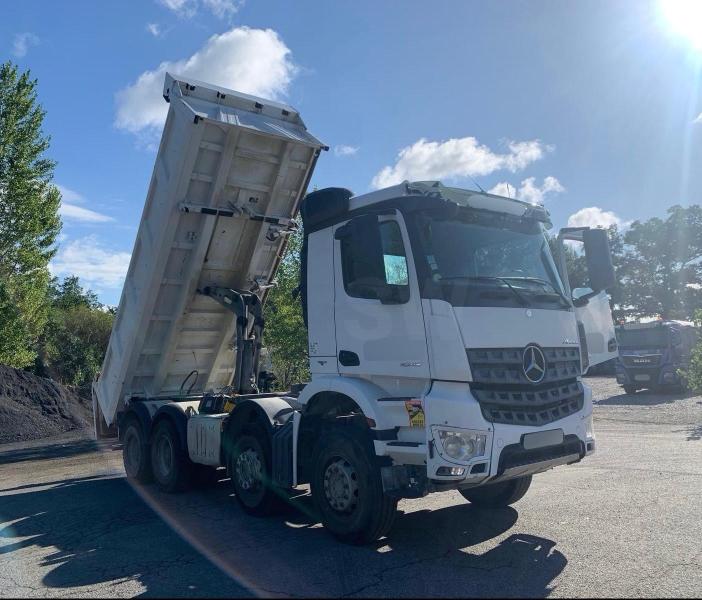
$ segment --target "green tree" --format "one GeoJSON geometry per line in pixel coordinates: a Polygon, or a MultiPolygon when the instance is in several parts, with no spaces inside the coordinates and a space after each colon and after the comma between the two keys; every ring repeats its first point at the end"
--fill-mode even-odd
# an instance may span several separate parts
{"type": "Polygon", "coordinates": [[[49,321],[41,341],[39,351],[41,362],[37,369],[40,375],[48,375],[61,383],[88,388],[100,368],[108,344],[115,313],[101,304],[93,292],[82,288],[77,277],[68,277],[61,284],[54,280],[50,289],[51,305],[49,321]]]}
{"type": "Polygon", "coordinates": [[[36,343],[47,321],[49,276],[48,264],[55,251],[54,243],[61,227],[59,215],[60,193],[51,183],[55,163],[43,155],[49,147],[49,137],[42,135],[42,125],[45,113],[37,102],[36,81],[31,79],[28,71],[21,74],[10,61],[0,65],[0,362],[16,367],[24,367],[31,364],[36,354],[36,343]]]}
{"type": "MultiPolygon", "coordinates": [[[[702,339],[701,337],[691,353],[691,358],[689,367],[680,373],[691,390],[698,392],[702,391],[702,339]]],[[[702,327],[702,309],[699,309],[695,313],[694,320],[696,327],[702,327]]]]}
{"type": "Polygon", "coordinates": [[[285,253],[276,275],[277,286],[271,290],[266,300],[264,311],[266,326],[264,336],[264,343],[269,354],[274,372],[277,378],[276,385],[279,389],[288,389],[292,383],[304,381],[309,378],[307,331],[304,324],[300,301],[292,296],[299,285],[302,241],[303,237],[301,229],[289,237],[285,253]]]}
{"type": "Polygon", "coordinates": [[[619,268],[621,294],[618,300],[624,315],[634,318],[657,316],[668,319],[692,319],[696,309],[702,305],[702,207],[695,205],[683,207],[677,205],[668,209],[666,219],[652,218],[644,222],[635,221],[624,236],[624,249],[619,268]]]}

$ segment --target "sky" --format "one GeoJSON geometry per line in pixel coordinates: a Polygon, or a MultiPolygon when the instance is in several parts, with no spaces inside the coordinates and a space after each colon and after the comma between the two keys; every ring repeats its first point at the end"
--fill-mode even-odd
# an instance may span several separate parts
{"type": "Polygon", "coordinates": [[[556,228],[568,225],[620,225],[663,215],[670,205],[702,203],[702,0],[593,0],[578,3],[546,0],[492,2],[444,1],[440,2],[207,0],[62,1],[25,0],[5,6],[0,24],[0,53],[37,77],[39,99],[47,112],[44,131],[52,137],[49,155],[57,161],[55,181],[64,195],[61,209],[64,225],[51,271],[60,278],[74,273],[107,304],[117,304],[139,223],[167,106],[160,93],[166,71],[287,103],[299,110],[309,130],[331,148],[321,156],[311,186],[345,186],[358,194],[406,180],[440,179],[446,184],[491,191],[546,205],[556,228]]]}

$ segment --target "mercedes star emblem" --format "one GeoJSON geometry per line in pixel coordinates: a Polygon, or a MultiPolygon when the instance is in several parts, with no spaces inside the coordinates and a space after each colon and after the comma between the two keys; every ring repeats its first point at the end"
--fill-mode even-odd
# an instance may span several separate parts
{"type": "Polygon", "coordinates": [[[523,358],[522,365],[525,376],[530,383],[539,383],[544,379],[546,372],[546,362],[545,357],[541,349],[535,345],[528,345],[523,352],[523,358]]]}

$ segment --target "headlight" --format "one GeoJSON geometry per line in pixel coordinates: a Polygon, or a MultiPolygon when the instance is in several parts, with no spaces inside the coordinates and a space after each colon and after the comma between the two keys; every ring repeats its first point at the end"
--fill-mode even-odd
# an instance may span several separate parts
{"type": "Polygon", "coordinates": [[[585,432],[586,438],[594,438],[593,418],[592,415],[591,415],[584,419],[585,432]]]}
{"type": "Polygon", "coordinates": [[[438,434],[441,445],[446,455],[451,458],[457,460],[466,461],[478,456],[484,456],[485,450],[487,435],[475,432],[461,432],[453,430],[438,429],[438,434]]]}

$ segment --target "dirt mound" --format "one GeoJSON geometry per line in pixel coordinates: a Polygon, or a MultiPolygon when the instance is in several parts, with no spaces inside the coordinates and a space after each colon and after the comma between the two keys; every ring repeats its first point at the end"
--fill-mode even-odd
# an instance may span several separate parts
{"type": "Polygon", "coordinates": [[[92,409],[90,400],[82,397],[72,390],[49,379],[39,377],[24,371],[0,365],[0,443],[14,442],[45,438],[70,431],[84,430],[88,433],[92,425],[92,409]]]}

